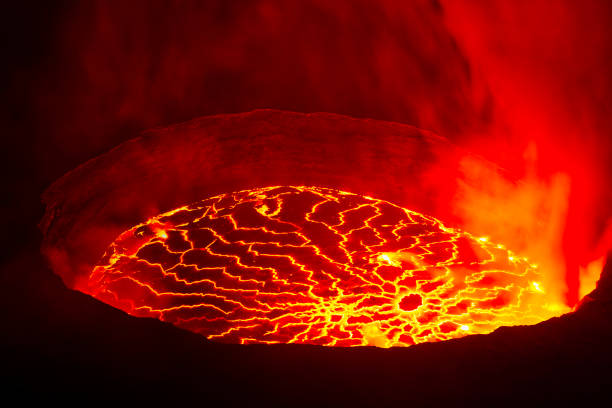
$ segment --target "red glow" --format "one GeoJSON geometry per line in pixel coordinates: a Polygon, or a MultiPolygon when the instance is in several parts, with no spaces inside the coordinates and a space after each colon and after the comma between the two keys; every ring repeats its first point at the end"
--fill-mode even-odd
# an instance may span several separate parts
{"type": "MultiPolygon", "coordinates": [[[[508,169],[507,179],[524,181],[538,187],[552,185],[559,174],[568,180],[567,196],[555,198],[565,210],[555,221],[560,240],[549,241],[543,251],[560,272],[567,304],[574,305],[579,296],[579,271],[601,257],[600,238],[610,211],[611,102],[612,88],[609,69],[612,60],[607,43],[612,34],[609,22],[610,4],[604,1],[469,1],[289,2],[273,0],[255,0],[236,3],[213,0],[192,3],[122,2],[91,1],[75,3],[62,17],[54,38],[56,65],[41,67],[48,80],[26,83],[38,102],[39,125],[46,135],[40,146],[41,173],[60,174],[70,168],[64,165],[67,158],[75,165],[133,136],[139,130],[217,113],[245,112],[262,106],[304,112],[322,111],[406,123],[434,131],[508,169]],[[527,167],[522,157],[534,145],[536,153],[527,167]]],[[[455,201],[462,218],[460,224],[477,234],[488,234],[477,217],[485,209],[473,205],[470,211],[455,201]]],[[[529,255],[544,244],[540,236],[528,245],[505,236],[491,236],[519,251],[529,246],[529,255]]],[[[492,197],[487,201],[514,202],[515,196],[492,197]]],[[[455,184],[442,186],[452,198],[455,184]]],[[[520,205],[512,213],[523,213],[520,205]]],[[[510,229],[525,230],[521,224],[510,229]]],[[[450,199],[439,203],[448,207],[450,199]]]]}
{"type": "Polygon", "coordinates": [[[487,88],[494,105],[491,121],[485,132],[478,135],[472,131],[465,132],[464,140],[471,150],[479,153],[509,170],[524,182],[536,185],[551,184],[560,174],[568,180],[567,197],[549,196],[566,209],[559,219],[558,241],[549,243],[549,249],[560,262],[556,267],[561,273],[558,280],[565,284],[565,301],[570,305],[576,304],[580,295],[579,271],[604,255],[605,251],[594,251],[600,245],[603,228],[610,217],[610,181],[612,174],[609,157],[612,152],[610,111],[612,83],[609,68],[612,60],[608,43],[612,31],[609,23],[610,3],[605,1],[574,2],[567,0],[553,1],[442,1],[446,24],[474,69],[478,84],[487,88]],[[522,159],[524,153],[530,163],[527,167],[522,159]]]}
{"type": "Polygon", "coordinates": [[[398,207],[386,201],[322,188],[298,187],[270,187],[217,196],[158,216],[121,234],[109,248],[101,262],[92,272],[84,291],[133,315],[159,318],[217,341],[240,343],[305,343],[335,346],[375,345],[385,347],[444,340],[475,333],[487,333],[502,325],[530,324],[561,313],[564,309],[550,302],[542,287],[542,277],[535,266],[499,245],[444,226],[436,219],[398,207]]]}

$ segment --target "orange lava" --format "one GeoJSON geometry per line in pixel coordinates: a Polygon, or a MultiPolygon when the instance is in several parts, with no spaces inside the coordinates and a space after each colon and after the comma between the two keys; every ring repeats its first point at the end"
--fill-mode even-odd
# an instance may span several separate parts
{"type": "Polygon", "coordinates": [[[488,333],[503,325],[533,324],[561,313],[548,303],[538,268],[499,245],[458,230],[445,227],[439,220],[397,206],[386,201],[325,188],[307,187],[269,187],[221,195],[159,215],[123,233],[112,243],[101,261],[93,270],[84,290],[101,300],[136,316],[153,317],[201,334],[214,341],[237,343],[302,343],[338,346],[374,345],[383,347],[412,345],[417,343],[446,340],[476,333],[488,333]]]}

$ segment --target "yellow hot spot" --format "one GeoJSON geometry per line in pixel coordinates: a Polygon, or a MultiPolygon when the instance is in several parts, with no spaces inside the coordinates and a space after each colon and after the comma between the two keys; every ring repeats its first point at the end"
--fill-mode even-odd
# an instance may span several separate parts
{"type": "Polygon", "coordinates": [[[382,253],[377,256],[377,261],[378,261],[382,263],[394,266],[400,266],[401,263],[396,254],[388,253],[382,253]]]}
{"type": "Polygon", "coordinates": [[[544,293],[544,291],[541,286],[539,282],[532,282],[532,286],[535,290],[539,292],[544,293]]]}
{"type": "Polygon", "coordinates": [[[269,210],[269,207],[266,205],[264,204],[256,208],[256,211],[260,214],[265,216],[269,210]]]}
{"type": "Polygon", "coordinates": [[[556,315],[560,315],[561,314],[570,311],[569,307],[563,304],[559,303],[545,303],[543,307],[556,315]]]}
{"type": "Polygon", "coordinates": [[[391,261],[390,257],[386,254],[382,254],[378,256],[378,260],[380,261],[384,261],[390,263],[391,261]]]}

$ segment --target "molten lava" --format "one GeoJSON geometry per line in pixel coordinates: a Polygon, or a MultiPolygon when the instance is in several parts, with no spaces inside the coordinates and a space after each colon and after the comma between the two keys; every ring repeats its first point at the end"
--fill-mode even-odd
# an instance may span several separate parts
{"type": "Polygon", "coordinates": [[[548,300],[537,266],[483,237],[477,238],[465,232],[446,227],[438,220],[397,206],[386,201],[330,189],[314,187],[269,187],[220,195],[159,215],[121,234],[110,246],[101,261],[93,270],[82,290],[135,316],[153,317],[201,334],[210,340],[234,343],[303,343],[336,346],[373,345],[387,347],[445,340],[476,333],[488,333],[503,325],[532,324],[560,314],[563,310],[548,300]]]}

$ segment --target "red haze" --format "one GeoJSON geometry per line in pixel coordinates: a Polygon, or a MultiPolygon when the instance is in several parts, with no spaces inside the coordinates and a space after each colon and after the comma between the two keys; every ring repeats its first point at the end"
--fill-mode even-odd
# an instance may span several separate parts
{"type": "Polygon", "coordinates": [[[611,4],[603,1],[587,1],[578,3],[573,1],[463,2],[443,1],[447,25],[476,73],[485,81],[495,101],[492,118],[486,134],[470,138],[471,148],[516,173],[521,172],[521,154],[531,146],[531,177],[549,181],[556,174],[567,174],[570,187],[562,244],[566,267],[568,290],[568,303],[573,304],[578,300],[578,270],[606,253],[603,244],[595,251],[610,213],[610,141],[612,105],[610,71],[612,64],[611,42],[612,28],[609,23],[611,4]]]}
{"type": "MultiPolygon", "coordinates": [[[[74,166],[149,127],[165,125],[208,114],[240,112],[258,108],[277,108],[304,112],[323,111],[402,122],[433,130],[505,167],[509,173],[495,179],[495,189],[460,190],[455,203],[460,224],[483,228],[496,224],[504,227],[495,233],[503,235],[516,230],[524,234],[516,245],[534,252],[532,240],[540,253],[562,253],[567,272],[568,303],[575,303],[578,296],[578,269],[601,255],[603,226],[609,216],[610,134],[612,128],[610,27],[608,21],[612,6],[604,1],[573,2],[403,1],[312,1],[306,2],[260,1],[218,1],[166,2],[153,1],[115,2],[94,1],[69,3],[54,32],[54,56],[26,88],[36,97],[39,117],[37,121],[48,137],[38,142],[40,174],[48,182],[74,166]],[[486,202],[493,209],[501,201],[522,203],[512,209],[519,214],[529,210],[532,217],[521,218],[528,227],[475,219],[473,214],[485,214],[478,203],[486,202]],[[549,223],[563,232],[560,242],[552,242],[529,221],[549,223]],[[525,188],[505,188],[506,178],[523,180],[525,188]],[[518,200],[525,194],[533,200],[518,200]]],[[[455,185],[444,183],[452,197],[455,185]]]]}

